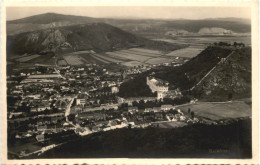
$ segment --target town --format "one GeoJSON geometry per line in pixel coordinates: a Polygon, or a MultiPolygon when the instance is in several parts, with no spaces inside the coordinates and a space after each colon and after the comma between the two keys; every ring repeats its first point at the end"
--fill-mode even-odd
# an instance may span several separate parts
{"type": "MultiPolygon", "coordinates": [[[[18,75],[12,75],[7,77],[8,91],[8,129],[15,139],[25,141],[30,143],[37,142],[45,143],[55,137],[59,136],[61,138],[73,135],[78,135],[82,136],[101,131],[106,131],[121,128],[131,128],[162,127],[161,123],[171,121],[175,121],[172,127],[178,127],[203,121],[195,117],[193,111],[185,114],[179,109],[174,106],[179,102],[175,103],[174,99],[181,100],[182,95],[179,89],[173,90],[168,90],[168,83],[156,78],[151,75],[147,76],[147,84],[153,93],[155,93],[154,97],[145,97],[123,98],[118,96],[119,88],[122,83],[145,71],[157,66],[143,66],[132,68],[119,72],[112,72],[97,64],[86,64],[86,66],[60,66],[42,65],[36,64],[34,68],[26,70],[18,75]]],[[[29,156],[26,151],[22,150],[19,156],[29,156]]],[[[180,103],[196,102],[193,100],[186,99],[180,103]]]]}

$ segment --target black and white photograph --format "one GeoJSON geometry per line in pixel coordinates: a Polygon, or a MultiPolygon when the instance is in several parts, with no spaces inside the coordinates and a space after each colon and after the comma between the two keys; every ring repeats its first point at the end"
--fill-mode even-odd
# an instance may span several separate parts
{"type": "MultiPolygon", "coordinates": [[[[253,137],[252,74],[252,12],[250,6],[102,6],[7,6],[5,10],[6,18],[6,34],[5,38],[6,64],[5,90],[6,110],[6,151],[8,160],[90,159],[111,158],[147,159],[253,159],[253,137]]],[[[260,116],[257,109],[256,117],[260,116]]]]}

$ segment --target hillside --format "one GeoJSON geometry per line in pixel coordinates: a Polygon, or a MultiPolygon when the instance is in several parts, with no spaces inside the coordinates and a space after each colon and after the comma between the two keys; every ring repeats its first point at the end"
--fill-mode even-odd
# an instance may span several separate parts
{"type": "MultiPolygon", "coordinates": [[[[223,29],[226,31],[233,33],[248,33],[251,31],[250,20],[241,19],[235,18],[218,18],[214,19],[192,20],[187,20],[183,19],[177,20],[171,20],[149,19],[123,19],[101,18],[96,18],[81,16],[66,15],[53,13],[46,13],[15,20],[7,21],[7,35],[14,35],[19,33],[51,28],[51,26],[60,27],[76,25],[90,23],[106,23],[120,28],[124,30],[129,32],[133,32],[138,34],[159,33],[164,34],[168,32],[175,31],[185,31],[185,34],[197,33],[205,28],[223,29]]],[[[212,34],[217,34],[214,30],[212,34]]],[[[222,31],[218,34],[223,34],[222,31]]]]}
{"type": "Polygon", "coordinates": [[[97,52],[112,51],[112,50],[123,49],[133,47],[143,47],[160,50],[167,51],[175,50],[181,47],[175,44],[172,44],[160,41],[153,41],[140,37],[134,35],[130,33],[124,31],[116,27],[103,23],[88,23],[90,24],[68,26],[62,27],[58,27],[51,29],[40,30],[36,31],[23,33],[12,36],[8,36],[7,41],[7,49],[8,53],[20,54],[29,53],[40,53],[50,51],[58,51],[62,48],[70,48],[76,51],[79,50],[93,50],[97,52]]]}
{"type": "Polygon", "coordinates": [[[218,64],[214,70],[194,89],[194,94],[203,99],[212,100],[219,100],[236,99],[240,98],[251,97],[251,49],[247,47],[236,51],[229,56],[226,60],[218,64]]]}
{"type": "Polygon", "coordinates": [[[225,125],[206,125],[202,124],[192,125],[171,129],[150,128],[140,129],[120,129],[94,134],[79,138],[74,141],[48,151],[41,155],[40,158],[65,158],[69,157],[74,158],[148,158],[224,158],[252,158],[251,148],[252,150],[251,137],[251,119],[244,119],[246,120],[241,120],[225,125]],[[218,147],[229,152],[209,152],[209,150],[218,150],[218,147]]]}
{"type": "MultiPolygon", "coordinates": [[[[175,67],[166,67],[158,69],[151,70],[148,72],[141,75],[146,76],[151,72],[155,72],[155,77],[160,78],[169,82],[171,89],[180,88],[186,94],[192,95],[197,98],[207,100],[213,100],[217,98],[222,98],[222,100],[227,100],[231,97],[236,98],[243,98],[250,97],[251,93],[251,53],[250,48],[246,48],[236,49],[232,54],[232,47],[210,46],[207,48],[198,55],[187,62],[181,66],[175,67]],[[217,67],[211,72],[209,74],[195,89],[189,92],[188,91],[202,79],[215,66],[217,67]],[[225,59],[229,55],[231,56],[223,63],[219,62],[225,59]]],[[[122,84],[120,88],[120,96],[125,97],[132,97],[137,95],[142,96],[147,93],[141,89],[147,89],[145,88],[139,89],[138,91],[134,90],[130,90],[136,85],[127,82],[122,84]]],[[[138,81],[143,79],[145,79],[141,77],[136,77],[138,78],[131,81],[138,82],[140,86],[145,86],[146,81],[138,81]]]]}

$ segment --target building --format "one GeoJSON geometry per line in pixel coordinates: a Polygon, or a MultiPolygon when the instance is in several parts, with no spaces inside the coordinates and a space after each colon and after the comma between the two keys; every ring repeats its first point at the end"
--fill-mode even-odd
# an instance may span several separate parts
{"type": "Polygon", "coordinates": [[[43,74],[41,75],[29,75],[28,78],[31,79],[50,79],[57,78],[61,78],[61,75],[57,74],[43,74]]]}
{"type": "Polygon", "coordinates": [[[128,107],[128,112],[132,114],[138,112],[138,107],[134,106],[135,107],[128,107]]]}
{"type": "Polygon", "coordinates": [[[148,76],[147,79],[147,84],[154,94],[154,92],[157,92],[157,99],[163,99],[166,95],[168,91],[169,86],[168,88],[169,83],[166,81],[164,81],[160,79],[156,78],[152,76],[148,76]]]}
{"type": "Polygon", "coordinates": [[[39,142],[43,142],[45,139],[44,138],[44,134],[41,134],[36,136],[36,140],[39,142]]]}
{"type": "Polygon", "coordinates": [[[112,87],[111,88],[111,93],[118,93],[119,91],[118,87],[114,86],[112,87]]]}
{"type": "Polygon", "coordinates": [[[171,109],[175,109],[175,107],[169,104],[164,104],[166,105],[161,105],[161,109],[164,111],[169,111],[171,109]]]}
{"type": "Polygon", "coordinates": [[[84,99],[76,99],[76,105],[83,105],[83,107],[86,103],[86,100],[84,99]]]}

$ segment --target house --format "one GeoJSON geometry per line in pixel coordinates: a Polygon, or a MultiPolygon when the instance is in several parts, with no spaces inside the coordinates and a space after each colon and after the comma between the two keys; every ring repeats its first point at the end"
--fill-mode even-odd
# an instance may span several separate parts
{"type": "Polygon", "coordinates": [[[119,91],[118,87],[114,86],[112,87],[111,88],[111,93],[118,93],[119,91]]]}
{"type": "Polygon", "coordinates": [[[175,109],[175,107],[174,106],[169,104],[164,104],[166,105],[161,105],[161,109],[164,111],[169,111],[171,109],[175,109]]]}
{"type": "Polygon", "coordinates": [[[47,125],[38,125],[37,127],[37,131],[42,131],[40,132],[46,131],[47,127],[47,125]]]}
{"type": "Polygon", "coordinates": [[[83,107],[86,103],[86,100],[84,99],[76,99],[76,105],[83,105],[83,107]]]}
{"type": "Polygon", "coordinates": [[[98,132],[102,130],[100,127],[101,126],[96,126],[92,127],[92,129],[93,132],[98,132]]]}
{"type": "Polygon", "coordinates": [[[157,113],[161,111],[161,107],[153,107],[153,110],[151,110],[155,113],[157,113]]]}
{"type": "Polygon", "coordinates": [[[128,112],[132,114],[136,113],[137,111],[138,113],[138,107],[134,106],[135,107],[128,107],[128,112]]]}
{"type": "Polygon", "coordinates": [[[154,117],[156,121],[157,120],[163,120],[164,118],[162,113],[156,113],[154,117]]]}
{"type": "Polygon", "coordinates": [[[153,111],[153,108],[145,108],[145,111],[143,112],[148,113],[153,111]]]}
{"type": "Polygon", "coordinates": [[[43,142],[45,139],[44,138],[44,134],[41,134],[36,136],[36,140],[39,142],[43,142]]]}

